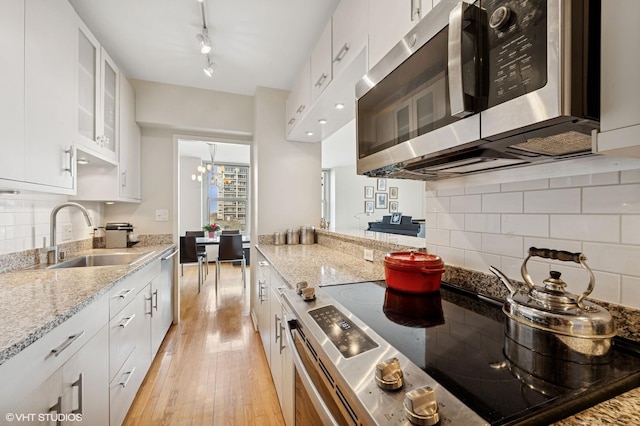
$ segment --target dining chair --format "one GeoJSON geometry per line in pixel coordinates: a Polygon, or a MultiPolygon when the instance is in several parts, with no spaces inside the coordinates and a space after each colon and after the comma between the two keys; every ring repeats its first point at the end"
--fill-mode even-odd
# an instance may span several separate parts
{"type": "Polygon", "coordinates": [[[181,275],[183,275],[183,265],[186,263],[198,263],[198,291],[199,293],[201,288],[203,277],[203,263],[202,265],[203,257],[198,255],[197,251],[196,242],[196,237],[192,236],[180,236],[180,257],[181,275]]]}
{"type": "Polygon", "coordinates": [[[242,236],[238,233],[236,234],[224,234],[220,235],[218,256],[216,262],[216,274],[215,287],[217,292],[218,281],[220,276],[220,264],[223,262],[241,262],[243,286],[246,287],[246,262],[244,254],[242,236]]]}
{"type": "Polygon", "coordinates": [[[240,232],[240,230],[222,230],[221,233],[223,235],[230,235],[239,234],[240,232]]]}
{"type": "MultiPolygon", "coordinates": [[[[208,254],[205,245],[200,245],[196,244],[198,256],[204,257],[202,261],[205,268],[205,279],[208,274],[209,270],[208,259],[208,254]]],[[[206,235],[202,229],[201,231],[186,231],[185,234],[187,236],[199,237],[203,237],[206,235]]]]}

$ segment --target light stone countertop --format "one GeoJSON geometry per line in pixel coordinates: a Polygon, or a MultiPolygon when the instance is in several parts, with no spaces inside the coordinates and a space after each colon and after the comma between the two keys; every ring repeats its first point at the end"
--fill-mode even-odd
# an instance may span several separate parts
{"type": "MultiPolygon", "coordinates": [[[[2,364],[107,292],[117,283],[133,272],[154,260],[176,245],[170,244],[117,249],[118,252],[144,253],[155,252],[143,261],[132,266],[113,266],[49,269],[25,269],[0,273],[0,364],[2,364]]],[[[115,249],[96,249],[81,253],[77,256],[93,253],[113,253],[115,249]]]]}
{"type": "MultiPolygon", "coordinates": [[[[366,261],[358,256],[352,256],[314,243],[314,245],[262,245],[258,247],[275,269],[292,288],[298,281],[306,281],[310,286],[327,285],[384,279],[384,266],[366,261]]],[[[556,426],[640,425],[640,388],[637,388],[552,424],[556,426]]]]}

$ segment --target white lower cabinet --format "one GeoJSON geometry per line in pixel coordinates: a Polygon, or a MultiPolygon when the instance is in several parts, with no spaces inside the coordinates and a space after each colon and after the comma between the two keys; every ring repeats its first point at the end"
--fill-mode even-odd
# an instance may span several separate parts
{"type": "Polygon", "coordinates": [[[163,257],[124,278],[106,294],[90,304],[0,366],[0,412],[5,413],[0,420],[1,425],[17,423],[29,425],[76,425],[80,423],[93,426],[121,425],[150,366],[151,362],[173,319],[173,258],[167,264],[163,257]],[[15,417],[6,416],[9,412],[15,417]]]}

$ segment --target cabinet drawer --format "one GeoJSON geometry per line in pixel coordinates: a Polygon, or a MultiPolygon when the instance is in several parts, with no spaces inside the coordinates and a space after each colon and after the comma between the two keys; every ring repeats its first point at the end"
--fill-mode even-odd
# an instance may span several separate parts
{"type": "Polygon", "coordinates": [[[132,301],[142,288],[143,288],[149,283],[159,274],[161,269],[160,261],[159,259],[128,276],[113,287],[110,291],[110,319],[112,319],[115,315],[132,301]]]}
{"type": "Polygon", "coordinates": [[[134,350],[127,359],[112,381],[109,388],[110,400],[110,425],[117,426],[121,425],[134,399],[138,389],[146,373],[139,365],[139,350],[134,350]]]}
{"type": "Polygon", "coordinates": [[[27,398],[34,390],[57,370],[97,333],[108,321],[108,302],[105,296],[83,308],[83,309],[0,366],[0,383],[11,384],[0,386],[0,411],[7,413],[27,398]]]}
{"type": "Polygon", "coordinates": [[[111,380],[137,345],[140,346],[139,341],[146,338],[148,334],[145,330],[150,320],[149,313],[151,308],[149,284],[142,290],[131,303],[121,310],[109,323],[110,345],[110,378],[111,380]]]}

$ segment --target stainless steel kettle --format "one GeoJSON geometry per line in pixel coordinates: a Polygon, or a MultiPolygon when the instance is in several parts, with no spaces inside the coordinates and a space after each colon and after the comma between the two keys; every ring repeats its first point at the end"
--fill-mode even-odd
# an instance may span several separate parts
{"type": "Polygon", "coordinates": [[[514,285],[503,273],[493,266],[489,268],[500,279],[510,292],[502,309],[508,318],[506,335],[517,343],[535,351],[548,352],[552,356],[558,356],[558,348],[549,346],[550,339],[558,343],[568,359],[584,362],[607,355],[611,345],[611,339],[615,334],[615,328],[612,316],[606,309],[584,299],[594,290],[595,278],[593,273],[586,263],[586,256],[580,253],[530,247],[528,255],[521,267],[521,272],[525,285],[514,285]],[[578,263],[589,275],[589,282],[585,291],[578,296],[565,291],[566,284],[560,277],[560,272],[552,271],[549,278],[543,281],[543,285],[534,285],[525,266],[531,257],[537,257],[578,263]]]}

